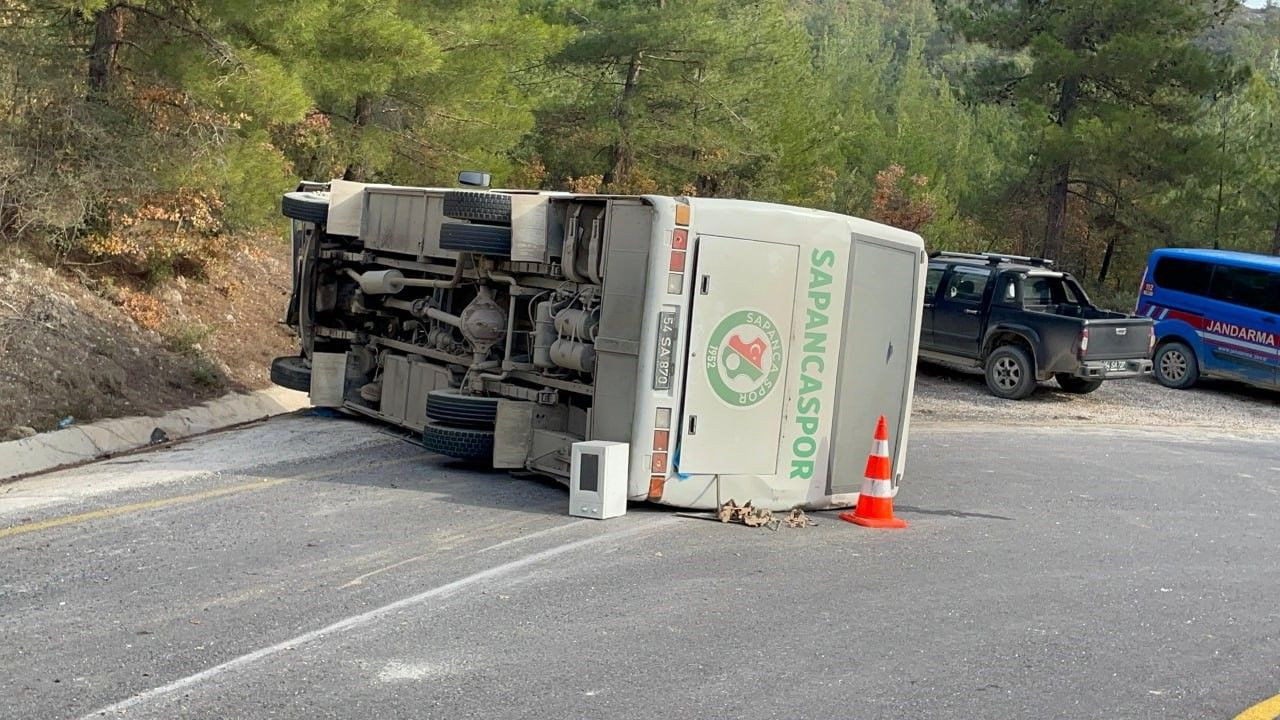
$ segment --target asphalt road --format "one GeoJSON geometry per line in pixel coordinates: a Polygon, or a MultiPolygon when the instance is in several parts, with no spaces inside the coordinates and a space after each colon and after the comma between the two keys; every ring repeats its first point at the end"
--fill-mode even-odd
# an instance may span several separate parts
{"type": "Polygon", "coordinates": [[[605,523],[566,517],[567,492],[556,484],[460,469],[371,425],[346,420],[290,417],[173,447],[0,486],[0,716],[15,718],[693,718],[1227,718],[1280,691],[1280,454],[1273,439],[1209,437],[1109,429],[1017,430],[936,425],[917,428],[897,509],[912,525],[905,531],[870,531],[818,514],[819,527],[771,532],[690,519],[643,507],[605,523]]]}

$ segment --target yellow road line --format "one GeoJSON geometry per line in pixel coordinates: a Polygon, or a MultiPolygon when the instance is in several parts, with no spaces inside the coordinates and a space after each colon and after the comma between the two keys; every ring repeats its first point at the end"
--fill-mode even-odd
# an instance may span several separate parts
{"type": "Polygon", "coordinates": [[[1233,720],[1274,720],[1280,716],[1280,693],[1249,708],[1236,716],[1233,720]]]}
{"type": "Polygon", "coordinates": [[[76,514],[56,517],[36,522],[0,529],[0,539],[62,526],[100,519],[108,518],[170,506],[193,503],[214,498],[245,492],[265,489],[288,482],[320,479],[335,476],[355,470],[366,470],[409,461],[413,457],[406,457],[361,465],[355,465],[329,469],[287,478],[262,479],[185,495],[163,498],[76,514]]]}

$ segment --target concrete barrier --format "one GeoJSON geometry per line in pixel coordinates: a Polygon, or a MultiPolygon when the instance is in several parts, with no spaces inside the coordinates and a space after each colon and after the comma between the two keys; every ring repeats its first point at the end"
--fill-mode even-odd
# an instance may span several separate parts
{"type": "Polygon", "coordinates": [[[194,407],[175,410],[158,417],[133,417],[108,420],[49,432],[18,440],[0,443],[0,481],[90,461],[116,454],[295,411],[309,406],[307,394],[277,387],[245,394],[233,393],[194,407]]]}

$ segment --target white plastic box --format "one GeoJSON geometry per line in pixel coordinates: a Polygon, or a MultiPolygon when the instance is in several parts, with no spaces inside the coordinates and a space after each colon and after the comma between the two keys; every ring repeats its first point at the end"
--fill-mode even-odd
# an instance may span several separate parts
{"type": "Polygon", "coordinates": [[[626,513],[628,482],[629,444],[625,443],[602,441],[588,441],[572,444],[569,515],[573,516],[600,519],[622,516],[626,513]]]}

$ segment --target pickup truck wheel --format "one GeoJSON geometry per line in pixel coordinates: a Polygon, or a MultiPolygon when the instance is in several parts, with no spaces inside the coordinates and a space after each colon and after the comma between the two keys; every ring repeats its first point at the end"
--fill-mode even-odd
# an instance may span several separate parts
{"type": "Polygon", "coordinates": [[[985,367],[986,384],[993,395],[1006,399],[1023,399],[1032,393],[1037,385],[1032,363],[1026,352],[1020,348],[1012,345],[1006,345],[997,348],[988,356],[985,367]]]}
{"type": "Polygon", "coordinates": [[[477,464],[492,464],[494,441],[494,430],[449,427],[438,423],[431,422],[426,425],[423,434],[423,447],[429,451],[439,454],[477,464]]]}
{"type": "Polygon", "coordinates": [[[491,225],[511,225],[511,196],[503,193],[471,191],[447,191],[443,198],[443,213],[446,217],[491,225]]]}
{"type": "Polygon", "coordinates": [[[285,194],[282,199],[282,214],[289,218],[318,225],[324,225],[327,221],[329,202],[329,194],[325,192],[291,192],[285,194]]]}
{"type": "Polygon", "coordinates": [[[1193,350],[1183,342],[1171,341],[1158,348],[1153,359],[1153,374],[1159,383],[1173,389],[1188,389],[1197,382],[1199,375],[1198,361],[1193,350]]]}
{"type": "Polygon", "coordinates": [[[456,389],[441,389],[428,392],[426,403],[426,416],[432,421],[460,427],[487,428],[491,429],[495,426],[498,398],[469,395],[465,395],[456,389]]]}
{"type": "Polygon", "coordinates": [[[511,228],[487,225],[454,223],[443,223],[440,230],[439,241],[441,249],[463,252],[468,252],[494,256],[509,257],[511,252],[511,228]]]}
{"type": "Polygon", "coordinates": [[[306,363],[305,358],[297,356],[277,357],[271,362],[270,378],[273,383],[279,386],[298,391],[309,392],[311,381],[311,369],[306,363]]]}
{"type": "Polygon", "coordinates": [[[1060,387],[1066,392],[1076,394],[1088,394],[1093,392],[1100,388],[1103,382],[1103,379],[1088,379],[1075,377],[1071,375],[1063,373],[1055,374],[1055,378],[1060,387]]]}

